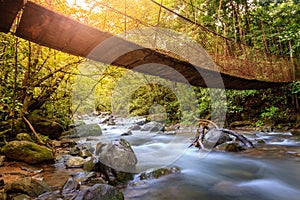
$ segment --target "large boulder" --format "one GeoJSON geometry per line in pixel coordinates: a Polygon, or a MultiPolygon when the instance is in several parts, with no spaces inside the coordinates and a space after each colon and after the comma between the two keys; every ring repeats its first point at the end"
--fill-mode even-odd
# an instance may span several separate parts
{"type": "Polygon", "coordinates": [[[10,194],[13,193],[21,193],[26,194],[32,197],[36,197],[45,192],[47,192],[51,191],[50,187],[43,181],[38,180],[31,178],[27,177],[29,178],[23,178],[15,181],[11,183],[5,185],[5,189],[6,193],[10,194]]]}
{"type": "Polygon", "coordinates": [[[131,147],[130,143],[124,139],[120,139],[112,142],[105,142],[107,143],[102,142],[98,143],[96,147],[96,153],[99,157],[99,161],[105,165],[115,169],[115,170],[120,171],[130,172],[134,171],[136,163],[137,163],[137,159],[135,154],[131,147]]]}
{"type": "Polygon", "coordinates": [[[105,200],[123,200],[124,198],[124,196],[122,192],[116,188],[112,186],[105,184],[95,184],[94,186],[85,188],[79,192],[79,193],[75,199],[73,200],[100,200],[98,199],[105,200]]]}
{"type": "Polygon", "coordinates": [[[28,141],[11,141],[6,144],[2,149],[2,153],[7,157],[16,160],[21,161],[32,164],[37,163],[39,163],[45,161],[52,161],[54,160],[54,156],[52,151],[48,148],[28,141]]]}
{"type": "Polygon", "coordinates": [[[33,127],[34,127],[35,131],[43,135],[47,136],[51,139],[58,139],[61,135],[64,130],[62,126],[59,123],[47,118],[36,114],[31,114],[33,115],[29,116],[29,120],[33,127]]]}

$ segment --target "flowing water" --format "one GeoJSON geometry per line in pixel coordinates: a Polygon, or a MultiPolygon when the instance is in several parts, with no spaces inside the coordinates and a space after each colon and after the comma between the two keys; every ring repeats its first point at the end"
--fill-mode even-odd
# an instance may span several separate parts
{"type": "MultiPolygon", "coordinates": [[[[207,152],[201,152],[197,149],[193,147],[187,148],[188,141],[191,139],[191,135],[182,133],[175,136],[138,131],[132,131],[133,135],[122,137],[129,141],[139,160],[137,169],[141,171],[156,167],[169,167],[176,166],[181,169],[181,173],[169,175],[157,179],[142,181],[137,178],[129,183],[127,187],[123,189],[125,195],[125,199],[154,199],[175,200],[192,199],[215,200],[221,199],[256,200],[276,200],[280,199],[293,200],[300,200],[300,133],[280,132],[265,133],[252,131],[248,132],[241,131],[244,135],[252,140],[263,140],[266,144],[258,145],[256,149],[252,149],[238,153],[220,152],[215,151],[207,152]]],[[[115,126],[107,126],[101,125],[104,133],[97,139],[102,140],[112,140],[120,137],[121,133],[128,128],[129,124],[122,121],[115,126]]]]}

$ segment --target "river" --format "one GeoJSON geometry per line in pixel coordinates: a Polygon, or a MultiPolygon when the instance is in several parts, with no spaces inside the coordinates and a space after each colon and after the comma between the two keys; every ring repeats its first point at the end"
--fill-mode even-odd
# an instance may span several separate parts
{"type": "MultiPolygon", "coordinates": [[[[248,200],[276,200],[280,199],[293,200],[300,200],[300,133],[282,132],[275,132],[239,131],[251,140],[263,140],[265,144],[258,145],[256,148],[237,153],[214,151],[200,151],[194,147],[186,148],[192,136],[183,132],[176,135],[165,135],[157,133],[151,133],[143,131],[132,131],[133,135],[123,136],[123,138],[129,141],[138,158],[137,169],[141,172],[152,168],[163,167],[171,167],[175,166],[181,168],[181,173],[165,176],[158,179],[150,180],[139,180],[137,175],[135,179],[129,183],[127,187],[123,189],[125,199],[141,199],[145,200],[162,199],[166,200],[185,199],[224,200],[229,199],[248,200]]],[[[121,120],[114,126],[101,125],[104,134],[97,139],[101,140],[112,140],[120,138],[121,133],[131,125],[132,121],[121,120]]]]}

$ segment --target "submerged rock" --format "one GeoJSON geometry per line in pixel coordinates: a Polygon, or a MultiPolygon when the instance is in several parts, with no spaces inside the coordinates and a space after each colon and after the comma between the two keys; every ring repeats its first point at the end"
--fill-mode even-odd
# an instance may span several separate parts
{"type": "Polygon", "coordinates": [[[23,161],[30,164],[39,163],[45,161],[52,161],[54,160],[54,156],[52,151],[48,148],[28,141],[12,141],[8,143],[2,148],[2,150],[3,154],[7,156],[9,158],[20,161],[23,161]]]}
{"type": "Polygon", "coordinates": [[[124,196],[122,192],[116,188],[112,186],[105,184],[95,184],[94,186],[85,188],[79,192],[79,193],[74,200],[100,200],[98,199],[105,200],[123,200],[124,198],[124,196]]]}
{"type": "Polygon", "coordinates": [[[170,168],[161,168],[146,172],[140,174],[139,177],[141,180],[150,179],[157,179],[163,176],[173,174],[180,173],[180,169],[177,167],[172,167],[170,168]]]}
{"type": "Polygon", "coordinates": [[[129,130],[121,134],[121,136],[127,136],[132,135],[132,134],[131,130],[129,130]]]}
{"type": "Polygon", "coordinates": [[[223,151],[233,152],[237,152],[245,150],[244,146],[243,145],[238,143],[239,142],[228,142],[221,144],[216,147],[216,149],[223,151]]]}

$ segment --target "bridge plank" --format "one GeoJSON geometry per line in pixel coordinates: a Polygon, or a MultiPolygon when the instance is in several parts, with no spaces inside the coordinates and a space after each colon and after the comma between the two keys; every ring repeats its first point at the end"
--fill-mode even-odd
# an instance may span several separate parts
{"type": "Polygon", "coordinates": [[[32,2],[28,2],[25,7],[24,10],[19,27],[17,30],[16,35],[23,38],[34,42],[52,48],[68,53],[79,56],[86,57],[95,46],[103,41],[108,38],[112,36],[110,33],[102,32],[94,28],[80,23],[67,17],[32,2]]]}
{"type": "Polygon", "coordinates": [[[78,56],[86,57],[92,60],[123,67],[144,73],[162,77],[173,81],[184,82],[197,86],[215,88],[240,89],[254,89],[274,87],[280,86],[284,83],[262,81],[237,77],[215,71],[212,69],[208,69],[201,66],[195,66],[184,60],[180,60],[180,56],[173,56],[155,49],[148,49],[126,40],[108,33],[99,30],[80,23],[67,17],[32,2],[28,2],[25,7],[24,12],[17,30],[16,35],[20,37],[57,50],[78,56]]]}
{"type": "Polygon", "coordinates": [[[0,25],[0,31],[5,33],[9,32],[16,17],[18,13],[21,9],[23,5],[24,1],[25,0],[0,0],[0,20],[1,18],[0,25]]]}

